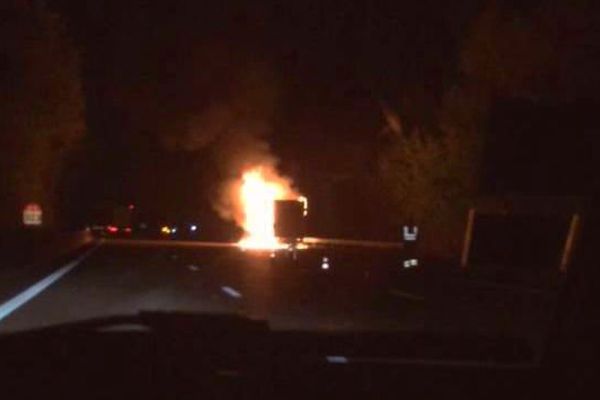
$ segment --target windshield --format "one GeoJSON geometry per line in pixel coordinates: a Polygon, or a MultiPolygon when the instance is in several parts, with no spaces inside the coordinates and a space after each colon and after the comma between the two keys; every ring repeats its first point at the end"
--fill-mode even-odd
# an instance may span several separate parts
{"type": "Polygon", "coordinates": [[[373,3],[369,1],[325,2],[175,2],[11,1],[0,7],[0,174],[5,192],[0,199],[0,332],[13,332],[95,318],[155,311],[237,314],[267,321],[272,329],[311,331],[409,331],[519,338],[540,350],[554,318],[559,293],[577,252],[579,234],[599,188],[598,167],[598,38],[587,2],[505,2],[486,1],[373,3]]]}

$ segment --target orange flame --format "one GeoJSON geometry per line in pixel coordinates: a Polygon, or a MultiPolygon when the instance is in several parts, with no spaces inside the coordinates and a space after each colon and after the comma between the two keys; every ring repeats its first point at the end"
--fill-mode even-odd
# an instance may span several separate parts
{"type": "Polygon", "coordinates": [[[274,230],[275,215],[274,202],[278,200],[294,198],[298,197],[291,187],[289,181],[262,167],[256,167],[243,173],[240,191],[240,198],[243,210],[243,228],[246,236],[238,243],[244,249],[252,249],[265,250],[282,248],[286,246],[276,238],[274,230]]]}

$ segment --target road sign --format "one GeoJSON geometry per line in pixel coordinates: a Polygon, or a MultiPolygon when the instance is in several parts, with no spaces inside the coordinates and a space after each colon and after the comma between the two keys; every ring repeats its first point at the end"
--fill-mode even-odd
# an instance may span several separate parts
{"type": "Polygon", "coordinates": [[[42,225],[42,209],[40,205],[36,203],[29,203],[24,207],[23,212],[22,220],[24,225],[29,226],[38,226],[42,225]]]}
{"type": "Polygon", "coordinates": [[[405,241],[416,241],[417,239],[418,232],[418,228],[417,226],[413,226],[411,231],[410,226],[403,226],[403,237],[405,241]]]}

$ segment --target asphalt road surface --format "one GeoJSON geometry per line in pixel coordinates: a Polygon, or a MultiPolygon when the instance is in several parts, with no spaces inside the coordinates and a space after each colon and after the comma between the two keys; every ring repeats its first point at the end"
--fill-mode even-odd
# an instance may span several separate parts
{"type": "Polygon", "coordinates": [[[10,287],[0,288],[0,332],[18,331],[101,317],[133,314],[142,311],[179,311],[199,313],[235,313],[258,319],[267,319],[273,329],[328,330],[352,330],[423,329],[426,299],[420,275],[415,271],[403,270],[403,257],[399,249],[357,249],[326,246],[299,251],[296,258],[288,251],[278,252],[275,256],[270,252],[243,251],[230,243],[214,243],[118,240],[103,240],[75,258],[48,267],[43,276],[33,273],[14,280],[10,287]]]}
{"type": "Polygon", "coordinates": [[[103,317],[132,315],[142,311],[167,311],[220,314],[238,314],[255,319],[267,320],[272,329],[334,331],[439,330],[514,336],[528,340],[535,349],[542,350],[556,302],[556,292],[551,290],[534,290],[466,279],[460,275],[440,278],[421,265],[407,269],[403,267],[406,256],[398,246],[350,246],[346,244],[316,244],[308,250],[299,251],[296,258],[289,251],[271,252],[244,251],[230,243],[105,239],[75,257],[48,265],[44,268],[23,269],[10,273],[0,270],[0,333],[19,331],[103,317]]]}

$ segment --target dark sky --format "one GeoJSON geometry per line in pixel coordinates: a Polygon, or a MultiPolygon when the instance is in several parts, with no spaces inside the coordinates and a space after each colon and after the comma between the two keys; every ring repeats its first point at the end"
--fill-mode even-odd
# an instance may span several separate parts
{"type": "MultiPolygon", "coordinates": [[[[379,107],[379,100],[393,101],[401,91],[424,85],[433,98],[455,74],[457,49],[468,21],[478,10],[479,2],[471,1],[459,6],[445,2],[424,1],[412,2],[333,2],[311,1],[292,2],[102,1],[62,1],[56,5],[67,17],[71,31],[82,51],[90,140],[98,158],[92,173],[108,184],[89,192],[118,199],[134,196],[143,198],[156,186],[144,184],[144,175],[151,174],[167,187],[182,186],[175,178],[179,168],[190,171],[190,165],[181,154],[165,154],[164,137],[181,137],[190,115],[200,114],[214,103],[227,102],[236,97],[237,79],[257,64],[268,72],[261,77],[277,92],[276,110],[268,115],[269,133],[265,136],[281,159],[283,168],[304,161],[318,164],[335,157],[341,148],[371,142],[383,124],[379,107]],[[164,168],[154,168],[158,162],[164,168]]],[[[210,163],[193,162],[199,170],[210,163]]]]}
{"type": "MultiPolygon", "coordinates": [[[[205,126],[221,128],[223,119],[239,119],[244,129],[258,132],[256,136],[269,142],[284,171],[291,172],[299,182],[315,179],[314,169],[364,171],[364,160],[351,157],[361,148],[367,155],[383,125],[379,101],[397,105],[407,93],[413,101],[406,105],[407,119],[414,118],[417,123],[430,121],[444,91],[460,79],[460,51],[469,27],[487,1],[321,1],[249,2],[55,0],[55,5],[65,16],[82,52],[91,155],[87,194],[90,202],[100,199],[124,202],[140,202],[161,209],[210,208],[205,200],[222,172],[215,164],[215,153],[203,145],[218,136],[205,126]]],[[[524,175],[514,166],[519,156],[513,151],[523,137],[530,137],[524,148],[536,148],[541,136],[515,134],[492,144],[497,150],[487,156],[496,163],[487,166],[485,189],[494,192],[526,190],[532,182],[543,182],[536,176],[519,181],[524,175]]],[[[530,132],[565,125],[564,121],[578,117],[572,106],[562,108],[561,124],[547,124],[540,115],[556,106],[533,107],[527,102],[500,101],[492,108],[490,131],[530,132]],[[530,122],[514,124],[516,116],[530,122]]],[[[546,159],[534,168],[542,176],[547,165],[553,165],[553,174],[563,173],[554,161],[560,144],[553,143],[546,159]]],[[[516,1],[504,3],[518,24],[518,14],[529,10],[516,1]]],[[[567,163],[576,161],[578,146],[572,146],[567,163]]],[[[538,189],[543,193],[553,183],[549,181],[538,189]]],[[[591,138],[592,122],[583,128],[591,138]]],[[[576,188],[565,186],[564,190],[581,191],[581,184],[576,188]]],[[[568,172],[559,179],[568,180],[568,172]]]]}
{"type": "MultiPolygon", "coordinates": [[[[250,61],[265,62],[273,71],[273,77],[283,94],[280,100],[284,105],[280,112],[286,124],[306,120],[306,114],[320,113],[311,119],[328,128],[334,124],[337,134],[360,135],[355,123],[368,123],[362,118],[356,118],[356,111],[381,98],[398,96],[398,92],[418,84],[425,84],[433,92],[440,92],[447,78],[455,72],[457,50],[466,24],[478,9],[478,2],[472,1],[460,6],[431,1],[380,3],[367,1],[353,2],[332,2],[310,1],[275,3],[258,2],[130,1],[76,1],[66,8],[85,53],[85,72],[91,113],[117,114],[110,106],[132,112],[131,107],[159,110],[168,116],[203,106],[227,91],[237,69],[250,61]]],[[[277,134],[286,135],[289,130],[283,129],[277,134]]],[[[111,115],[109,120],[118,120],[119,116],[111,115]]]]}

